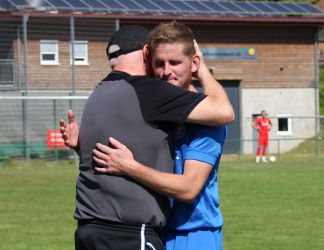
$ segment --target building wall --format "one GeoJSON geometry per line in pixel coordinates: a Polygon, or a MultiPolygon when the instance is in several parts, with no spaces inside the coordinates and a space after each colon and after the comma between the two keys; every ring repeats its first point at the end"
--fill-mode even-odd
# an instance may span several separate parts
{"type": "Polygon", "coordinates": [[[243,60],[227,60],[209,61],[208,64],[215,67],[214,74],[217,79],[232,80],[242,80],[242,87],[256,87],[260,88],[269,87],[283,87],[287,88],[294,87],[312,87],[316,78],[314,60],[314,45],[315,29],[304,27],[238,27],[230,26],[226,27],[214,26],[205,26],[201,27],[193,27],[197,39],[201,47],[232,48],[254,48],[257,52],[257,59],[243,60]]]}
{"type": "MultiPolygon", "coordinates": [[[[244,47],[257,49],[257,58],[248,60],[229,60],[207,61],[208,65],[215,68],[214,75],[216,79],[227,80],[242,80],[242,87],[310,87],[314,85],[315,78],[314,63],[314,43],[315,29],[299,27],[275,27],[225,26],[191,26],[200,45],[205,48],[240,48],[244,47]]],[[[70,33],[68,19],[61,23],[50,23],[45,25],[37,23],[33,18],[28,24],[28,85],[31,90],[42,89],[71,89],[71,83],[70,46],[69,47],[70,33]],[[59,65],[40,65],[40,47],[39,43],[41,39],[50,39],[59,40],[59,65]]],[[[89,65],[76,66],[75,74],[76,80],[76,88],[80,90],[92,89],[95,83],[101,80],[110,69],[106,58],[105,49],[108,41],[115,28],[113,21],[100,23],[100,21],[88,24],[86,20],[76,21],[75,34],[75,40],[88,40],[89,65]]],[[[17,45],[14,40],[14,57],[17,58],[17,45]]],[[[21,44],[21,53],[23,56],[23,44],[21,44]]]]}
{"type": "Polygon", "coordinates": [[[316,112],[314,87],[316,83],[317,74],[315,58],[317,60],[314,42],[316,30],[311,28],[293,27],[207,27],[193,28],[201,48],[254,48],[257,52],[257,58],[247,60],[221,60],[207,61],[208,65],[213,68],[215,78],[221,80],[237,80],[241,82],[241,113],[236,114],[237,119],[240,119],[241,137],[244,141],[241,146],[242,153],[254,153],[256,143],[251,126],[252,114],[258,114],[264,109],[268,111],[270,116],[274,116],[274,126],[270,135],[272,140],[269,148],[271,152],[282,152],[290,150],[305,139],[315,135],[315,118],[304,119],[298,118],[292,118],[293,134],[283,136],[277,134],[278,126],[277,114],[289,114],[293,116],[315,116],[316,112]]]}
{"type": "MultiPolygon", "coordinates": [[[[30,40],[28,43],[28,69],[27,67],[28,75],[28,90],[65,90],[72,89],[72,67],[70,61],[70,45],[69,41],[65,41],[59,40],[59,65],[40,65],[40,49],[39,40],[30,40]]],[[[89,65],[75,65],[75,85],[78,90],[86,90],[91,89],[105,77],[110,69],[105,52],[106,44],[104,43],[91,40],[88,40],[88,48],[90,52],[89,55],[89,65]]]]}
{"type": "Polygon", "coordinates": [[[316,127],[315,118],[315,93],[313,88],[265,88],[261,89],[245,88],[242,91],[242,114],[241,118],[242,128],[242,139],[245,141],[242,146],[243,153],[253,153],[255,145],[251,140],[256,139],[253,135],[253,130],[251,126],[253,114],[260,114],[261,110],[266,110],[273,123],[273,127],[268,137],[271,139],[269,147],[270,152],[287,151],[291,149],[307,138],[314,136],[316,127]],[[277,119],[279,114],[288,114],[292,116],[292,133],[289,135],[278,135],[278,121],[277,119]],[[280,140],[280,148],[278,148],[278,140],[280,140]]]}
{"type": "MultiPolygon", "coordinates": [[[[31,18],[28,24],[28,60],[27,62],[28,66],[27,70],[28,74],[28,90],[72,90],[72,67],[70,61],[70,28],[69,19],[62,19],[59,23],[53,22],[45,24],[40,20],[35,18],[31,18]],[[40,40],[58,40],[59,46],[59,65],[41,65],[40,60],[40,40]]],[[[106,76],[111,70],[108,63],[105,50],[106,50],[107,42],[116,28],[112,20],[106,21],[101,23],[99,19],[92,23],[85,20],[80,20],[76,19],[75,24],[75,40],[84,40],[88,41],[88,65],[75,65],[75,85],[77,90],[90,90],[106,76]]],[[[23,56],[24,50],[23,39],[21,39],[20,47],[21,53],[21,58],[20,63],[22,69],[23,67],[23,56]]],[[[18,56],[18,49],[16,40],[14,40],[14,57],[17,62],[18,56]]]]}

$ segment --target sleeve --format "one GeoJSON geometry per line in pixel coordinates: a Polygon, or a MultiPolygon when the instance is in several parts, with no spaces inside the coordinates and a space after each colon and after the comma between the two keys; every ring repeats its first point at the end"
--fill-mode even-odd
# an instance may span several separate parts
{"type": "Polygon", "coordinates": [[[130,82],[134,88],[137,94],[143,116],[146,122],[155,124],[160,123],[167,123],[180,124],[186,121],[187,118],[190,113],[206,96],[206,95],[182,89],[164,81],[145,77],[135,77],[130,82]]]}
{"type": "Polygon", "coordinates": [[[226,138],[226,127],[223,126],[215,127],[197,126],[195,132],[192,137],[190,142],[189,147],[183,160],[195,160],[207,163],[211,165],[215,165],[215,164],[220,158],[222,153],[222,149],[226,138]]]}

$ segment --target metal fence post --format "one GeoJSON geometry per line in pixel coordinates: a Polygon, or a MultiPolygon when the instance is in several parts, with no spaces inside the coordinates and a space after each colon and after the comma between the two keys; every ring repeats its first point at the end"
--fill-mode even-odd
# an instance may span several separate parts
{"type": "MultiPolygon", "coordinates": [[[[30,130],[29,126],[28,105],[28,100],[23,100],[23,113],[24,133],[24,139],[25,153],[25,157],[28,162],[30,161],[30,143],[29,132],[30,130]]],[[[27,64],[28,48],[27,44],[28,40],[27,35],[27,24],[29,17],[28,15],[23,15],[23,30],[24,38],[23,36],[24,44],[24,83],[25,91],[24,95],[28,96],[28,85],[27,68],[27,64]]]]}
{"type": "MultiPolygon", "coordinates": [[[[72,89],[72,96],[74,96],[76,95],[76,91],[75,74],[75,20],[73,16],[71,16],[70,19],[70,31],[71,49],[71,58],[72,56],[71,63],[71,71],[72,89]]],[[[74,111],[74,102],[76,101],[72,100],[71,101],[71,107],[74,111]]]]}
{"type": "Polygon", "coordinates": [[[17,28],[17,73],[18,89],[20,90],[22,89],[21,76],[21,46],[20,32],[20,28],[21,27],[17,28]]]}
{"type": "Polygon", "coordinates": [[[240,140],[241,139],[237,140],[239,145],[238,148],[238,159],[241,159],[241,145],[242,141],[240,140]]]}
{"type": "Polygon", "coordinates": [[[53,99],[53,120],[54,124],[55,138],[54,136],[55,140],[54,153],[54,158],[56,162],[59,158],[58,155],[57,142],[57,138],[56,134],[57,128],[56,110],[56,101],[57,100],[53,99]]]}
{"type": "MultiPolygon", "coordinates": [[[[23,132],[23,149],[25,158],[29,163],[30,159],[30,150],[29,135],[29,131],[30,131],[29,127],[28,108],[28,100],[24,99],[22,101],[22,122],[23,128],[22,126],[23,132]]],[[[22,93],[22,96],[25,96],[25,93],[22,93]]]]}

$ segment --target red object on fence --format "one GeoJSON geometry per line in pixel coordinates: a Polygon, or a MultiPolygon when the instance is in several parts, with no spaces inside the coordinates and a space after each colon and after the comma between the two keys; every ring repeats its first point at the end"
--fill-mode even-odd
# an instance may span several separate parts
{"type": "Polygon", "coordinates": [[[69,147],[65,146],[64,141],[62,138],[62,135],[60,131],[58,130],[48,130],[47,133],[47,139],[48,149],[65,149],[69,147]]]}

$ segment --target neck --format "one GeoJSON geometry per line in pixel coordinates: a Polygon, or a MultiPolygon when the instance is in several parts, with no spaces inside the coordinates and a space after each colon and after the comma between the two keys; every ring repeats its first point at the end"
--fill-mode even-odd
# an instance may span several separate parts
{"type": "Polygon", "coordinates": [[[143,59],[142,52],[140,51],[136,51],[126,54],[127,55],[122,55],[118,57],[115,65],[114,70],[122,71],[127,73],[131,75],[146,75],[147,71],[147,69],[143,59]]]}
{"type": "Polygon", "coordinates": [[[191,91],[196,92],[197,92],[197,91],[193,84],[190,83],[187,88],[184,89],[191,91]]]}

